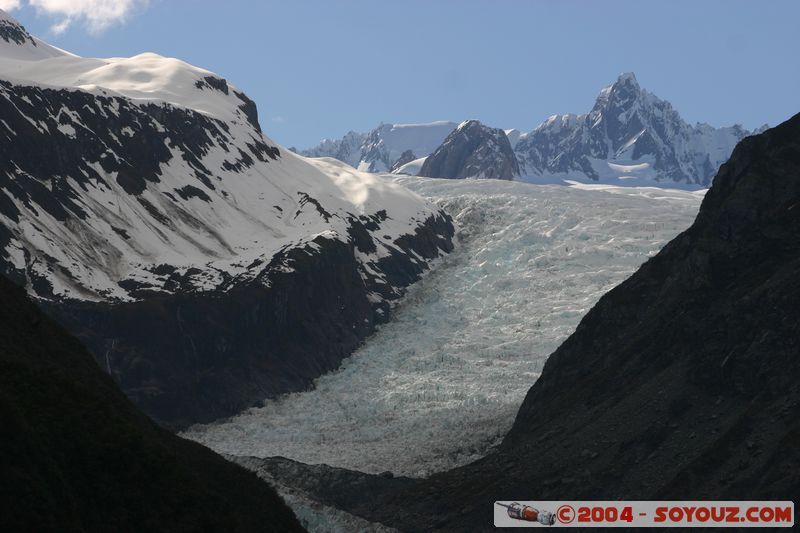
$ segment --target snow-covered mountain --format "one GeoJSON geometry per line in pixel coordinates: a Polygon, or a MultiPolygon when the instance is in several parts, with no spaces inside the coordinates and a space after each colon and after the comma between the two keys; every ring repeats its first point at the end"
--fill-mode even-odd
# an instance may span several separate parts
{"type": "Polygon", "coordinates": [[[519,169],[512,147],[504,130],[487,127],[476,120],[469,120],[460,124],[431,155],[427,157],[418,173],[421,176],[452,179],[475,178],[511,180],[519,174],[519,169]]]}
{"type": "Polygon", "coordinates": [[[300,152],[305,156],[314,157],[331,157],[344,162],[360,170],[371,172],[384,172],[396,169],[409,162],[430,155],[456,127],[458,123],[443,121],[421,124],[382,124],[367,133],[348,132],[342,139],[334,140],[325,139],[317,146],[300,152]]]}
{"type": "MultiPolygon", "coordinates": [[[[701,123],[690,125],[684,121],[670,103],[641,88],[633,73],[624,73],[611,85],[602,89],[592,110],[587,114],[553,115],[527,134],[515,129],[504,130],[515,155],[520,178],[529,181],[559,182],[563,180],[598,181],[616,184],[681,185],[693,187],[708,187],[712,176],[727,158],[738,141],[747,136],[764,130],[766,126],[751,132],[738,125],[717,128],[701,123]]],[[[390,170],[395,173],[419,175],[427,157],[440,146],[431,143],[435,138],[428,129],[431,125],[383,125],[368,134],[351,133],[337,141],[326,140],[318,146],[302,153],[313,157],[330,156],[369,172],[390,170]],[[391,141],[392,150],[387,152],[388,133],[403,130],[403,142],[391,141]],[[410,155],[402,153],[413,145],[410,155]]],[[[455,123],[436,123],[449,125],[441,131],[441,142],[455,127],[455,123]]],[[[494,174],[502,174],[498,168],[494,174]]]]}
{"type": "Polygon", "coordinates": [[[271,394],[303,387],[321,373],[335,367],[387,314],[391,302],[426,269],[428,260],[451,248],[452,225],[447,215],[408,190],[330,159],[306,159],[278,146],[260,131],[255,104],[234,86],[209,71],[150,53],[129,58],[91,59],[69,54],[33,37],[13,19],[0,10],[0,271],[22,284],[87,344],[101,363],[152,416],[177,424],[229,414],[271,394]],[[246,323],[257,333],[242,333],[246,323]]]}
{"type": "Polygon", "coordinates": [[[624,73],[611,85],[602,89],[591,112],[581,115],[553,115],[532,131],[522,136],[514,148],[523,174],[528,177],[553,176],[609,182],[634,179],[642,181],[670,182],[707,187],[721,164],[727,159],[737,142],[751,133],[740,126],[714,128],[706,124],[689,125],[669,103],[642,89],[632,73],[624,73]]]}

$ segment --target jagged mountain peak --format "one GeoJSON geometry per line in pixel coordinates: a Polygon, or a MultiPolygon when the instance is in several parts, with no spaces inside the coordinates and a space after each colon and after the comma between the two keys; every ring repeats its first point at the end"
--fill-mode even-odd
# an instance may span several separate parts
{"type": "Polygon", "coordinates": [[[621,72],[618,76],[614,83],[609,87],[612,91],[616,90],[620,91],[624,90],[637,92],[642,90],[642,89],[634,72],[621,72]]]}
{"type": "Polygon", "coordinates": [[[522,136],[515,150],[523,175],[530,178],[559,176],[565,179],[587,179],[597,181],[650,184],[661,181],[708,187],[711,178],[739,140],[748,135],[748,131],[740,126],[716,128],[703,124],[693,126],[685,122],[669,102],[642,88],[633,73],[621,73],[614,82],[601,90],[590,113],[580,115],[553,115],[531,132],[522,136]]]}
{"type": "MultiPolygon", "coordinates": [[[[555,129],[557,130],[563,127],[572,127],[576,125],[578,121],[584,119],[585,115],[579,115],[571,113],[559,115],[552,115],[534,129],[534,131],[548,129],[555,129]]],[[[527,134],[523,134],[524,138],[527,134]]]]}
{"type": "Polygon", "coordinates": [[[633,107],[636,103],[645,99],[650,94],[642,89],[635,76],[631,71],[626,73],[621,73],[613,84],[605,87],[600,91],[592,110],[592,114],[606,112],[612,110],[625,110],[633,107]]]}
{"type": "Polygon", "coordinates": [[[610,85],[602,90],[610,92],[626,90],[631,91],[640,91],[641,87],[636,76],[633,72],[624,72],[619,74],[616,80],[610,85]]]}
{"type": "Polygon", "coordinates": [[[479,120],[475,119],[469,119],[461,122],[457,127],[457,131],[461,131],[466,130],[466,131],[473,130],[477,130],[484,127],[484,126],[479,120]]]}

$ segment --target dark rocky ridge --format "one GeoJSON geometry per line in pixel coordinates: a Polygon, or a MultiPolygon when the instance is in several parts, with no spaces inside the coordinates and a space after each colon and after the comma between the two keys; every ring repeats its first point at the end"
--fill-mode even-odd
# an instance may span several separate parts
{"type": "Polygon", "coordinates": [[[485,126],[476,120],[470,120],[460,124],[424,162],[418,175],[428,177],[457,179],[474,177],[479,178],[512,180],[514,176],[519,175],[519,167],[511,145],[503,130],[485,126]]]}
{"type": "Polygon", "coordinates": [[[0,492],[5,510],[0,515],[0,531],[104,531],[127,532],[154,531],[303,531],[295,516],[272,489],[253,474],[197,444],[172,435],[141,414],[98,367],[79,342],[46,317],[26,297],[23,290],[0,277],[0,475],[0,492]]]}
{"type": "Polygon", "coordinates": [[[800,493],[800,322],[800,146],[800,114],[777,127],[742,141],[718,173],[693,226],[675,239],[623,283],[605,295],[549,359],[540,378],[529,391],[511,431],[498,450],[475,463],[422,480],[390,479],[276,459],[261,463],[277,480],[295,485],[321,501],[370,520],[408,531],[437,529],[459,531],[492,530],[492,503],[499,499],[537,499],[796,500],[800,493]]]}

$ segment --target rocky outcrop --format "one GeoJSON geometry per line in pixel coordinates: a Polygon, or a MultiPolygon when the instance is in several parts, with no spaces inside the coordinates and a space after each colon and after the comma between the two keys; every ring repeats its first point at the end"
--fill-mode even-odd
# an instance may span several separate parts
{"type": "Polygon", "coordinates": [[[0,277],[0,403],[0,420],[4,432],[0,444],[0,486],[5,510],[0,516],[0,528],[4,531],[112,531],[123,532],[156,531],[303,531],[296,518],[273,489],[249,472],[197,444],[172,435],[141,414],[98,367],[81,345],[41,312],[26,297],[23,289],[0,277]]]}
{"type": "Polygon", "coordinates": [[[414,153],[410,150],[405,150],[398,159],[394,162],[389,170],[393,173],[405,165],[417,159],[414,153]]]}
{"type": "Polygon", "coordinates": [[[779,126],[743,140],[717,174],[692,227],[675,239],[622,284],[605,295],[551,357],[523,403],[511,431],[498,450],[475,463],[422,480],[388,479],[276,459],[262,463],[280,479],[296,479],[295,485],[320,500],[367,519],[409,531],[437,529],[468,531],[492,529],[492,502],[504,498],[550,500],[662,499],[667,500],[793,500],[800,491],[800,369],[796,339],[800,336],[800,148],[800,114],[779,126]],[[365,500],[360,487],[368,487],[371,499],[365,500]]]}
{"type": "Polygon", "coordinates": [[[3,39],[7,43],[14,43],[18,45],[29,44],[34,47],[37,46],[34,38],[26,31],[24,27],[19,24],[14,20],[6,15],[1,9],[0,11],[0,39],[3,39]]]}
{"type": "Polygon", "coordinates": [[[487,127],[476,120],[468,120],[459,125],[431,155],[426,159],[419,172],[420,176],[451,179],[478,178],[510,180],[519,173],[519,168],[511,145],[503,130],[487,127]]]}

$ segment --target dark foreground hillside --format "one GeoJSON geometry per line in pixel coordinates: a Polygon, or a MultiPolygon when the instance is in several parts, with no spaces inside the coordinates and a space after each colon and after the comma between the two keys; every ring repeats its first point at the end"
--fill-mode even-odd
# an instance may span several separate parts
{"type": "Polygon", "coordinates": [[[0,517],[0,531],[133,531],[302,531],[292,512],[271,488],[249,472],[229,462],[204,447],[169,434],[139,412],[98,367],[81,345],[45,316],[26,298],[23,291],[0,277],[0,497],[4,510],[0,517]]]}
{"type": "Polygon", "coordinates": [[[293,483],[320,500],[371,520],[406,530],[492,530],[492,508],[494,500],[625,499],[743,499],[799,500],[800,494],[800,114],[777,127],[742,141],[717,175],[693,226],[675,239],[630,278],[603,297],[546,363],[542,376],[530,390],[502,447],[478,462],[422,480],[388,479],[275,459],[264,461],[262,467],[284,483],[293,483]]]}

